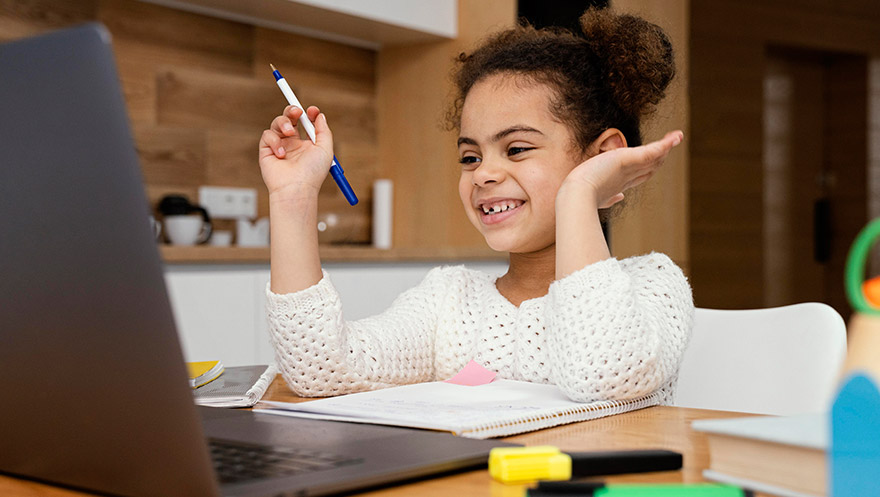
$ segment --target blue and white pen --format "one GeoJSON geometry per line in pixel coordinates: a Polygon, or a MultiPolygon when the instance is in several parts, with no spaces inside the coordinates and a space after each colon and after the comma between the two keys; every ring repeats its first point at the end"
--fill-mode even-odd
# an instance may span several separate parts
{"type": "MultiPolygon", "coordinates": [[[[315,129],[313,124],[306,115],[305,108],[299,101],[286,81],[274,65],[270,64],[274,76],[277,84],[286,98],[289,104],[304,110],[299,119],[300,123],[313,143],[316,143],[315,129]]],[[[358,203],[358,199],[346,178],[342,169],[337,159],[334,154],[330,171],[330,173],[350,205],[354,206],[358,203]]]]}

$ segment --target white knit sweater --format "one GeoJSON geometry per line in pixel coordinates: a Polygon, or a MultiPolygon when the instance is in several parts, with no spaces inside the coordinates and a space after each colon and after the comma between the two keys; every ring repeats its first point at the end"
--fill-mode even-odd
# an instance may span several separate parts
{"type": "Polygon", "coordinates": [[[497,291],[494,276],[460,266],[433,268],[418,286],[402,293],[384,313],[357,321],[343,321],[341,301],[326,272],[318,284],[293,294],[279,295],[267,290],[269,327],[278,365],[290,388],[299,396],[330,396],[396,385],[439,380],[453,376],[472,359],[506,379],[557,384],[570,399],[584,402],[609,399],[625,400],[660,391],[662,404],[671,402],[679,366],[691,332],[694,310],[690,288],[684,274],[666,255],[655,253],[619,261],[615,259],[600,261],[551,284],[548,295],[525,301],[517,308],[497,291]]]}

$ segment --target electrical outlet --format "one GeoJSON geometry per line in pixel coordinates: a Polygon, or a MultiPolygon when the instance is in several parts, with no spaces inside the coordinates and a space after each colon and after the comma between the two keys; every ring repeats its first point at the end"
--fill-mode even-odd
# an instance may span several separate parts
{"type": "Polygon", "coordinates": [[[244,188],[201,186],[199,190],[199,202],[209,213],[212,218],[221,219],[235,219],[242,218],[255,219],[257,215],[257,193],[256,189],[244,188]]]}

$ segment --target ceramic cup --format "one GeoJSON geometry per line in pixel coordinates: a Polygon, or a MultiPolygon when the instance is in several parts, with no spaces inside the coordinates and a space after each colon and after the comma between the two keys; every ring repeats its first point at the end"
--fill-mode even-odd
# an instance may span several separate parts
{"type": "Polygon", "coordinates": [[[230,246],[232,242],[233,234],[231,231],[225,230],[215,230],[212,235],[210,239],[210,245],[215,246],[221,246],[223,247],[230,246]]]}
{"type": "Polygon", "coordinates": [[[204,221],[201,215],[195,214],[193,215],[178,215],[166,216],[164,220],[164,225],[166,236],[173,245],[194,245],[206,242],[211,233],[209,224],[204,221]]]}

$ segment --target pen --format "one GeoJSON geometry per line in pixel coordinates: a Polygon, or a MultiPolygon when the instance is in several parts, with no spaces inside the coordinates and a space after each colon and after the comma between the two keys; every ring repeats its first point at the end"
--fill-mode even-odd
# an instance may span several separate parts
{"type": "Polygon", "coordinates": [[[531,447],[513,447],[495,448],[490,451],[489,464],[490,475],[495,479],[504,483],[524,482],[542,480],[566,480],[593,476],[680,470],[683,462],[681,453],[666,450],[652,449],[563,453],[555,446],[533,446],[531,447]]]}
{"type": "Polygon", "coordinates": [[[753,492],[734,486],[723,484],[702,483],[688,484],[617,484],[607,485],[603,483],[585,482],[540,482],[537,487],[528,490],[527,497],[559,497],[563,496],[594,497],[753,497],[753,492]]]}
{"type": "MultiPolygon", "coordinates": [[[[285,79],[271,63],[270,65],[277,84],[286,98],[290,105],[300,108],[303,112],[299,119],[302,126],[313,143],[316,143],[315,130],[314,126],[306,114],[305,108],[299,101],[285,79]]],[[[358,203],[358,199],[346,178],[343,171],[337,159],[334,154],[330,171],[330,173],[350,205],[354,206],[358,203]]]]}

